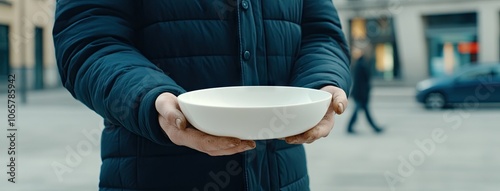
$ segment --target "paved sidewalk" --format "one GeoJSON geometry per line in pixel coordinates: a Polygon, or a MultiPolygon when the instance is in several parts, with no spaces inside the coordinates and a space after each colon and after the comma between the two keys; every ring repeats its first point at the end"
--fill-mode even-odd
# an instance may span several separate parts
{"type": "MultiPolygon", "coordinates": [[[[100,161],[100,153],[98,145],[98,136],[87,137],[85,133],[96,131],[102,126],[100,117],[75,100],[64,89],[30,92],[28,99],[28,104],[17,104],[17,126],[19,130],[17,134],[16,152],[18,161],[17,166],[16,184],[12,184],[7,181],[5,162],[7,160],[5,144],[0,144],[0,162],[1,166],[0,181],[0,190],[17,191],[66,191],[70,190],[81,191],[97,190],[100,161]]],[[[6,116],[6,109],[0,109],[0,116],[6,116]]],[[[7,139],[1,135],[0,142],[6,143],[7,139]]],[[[0,130],[3,136],[6,132],[3,125],[0,130]]],[[[0,100],[6,100],[5,94],[0,95],[0,100]]]]}
{"type": "Polygon", "coordinates": [[[372,96],[376,97],[381,96],[401,97],[414,97],[416,92],[416,90],[414,86],[391,86],[389,87],[373,87],[372,94],[372,96]]]}
{"type": "Polygon", "coordinates": [[[410,88],[397,89],[385,88],[375,88],[371,105],[372,114],[377,122],[385,127],[385,133],[380,135],[374,134],[369,127],[363,114],[358,115],[357,129],[358,135],[349,135],[345,133],[347,124],[353,108],[349,107],[345,115],[338,116],[335,126],[329,137],[307,146],[312,191],[395,191],[468,191],[472,190],[483,191],[498,191],[500,187],[500,153],[498,147],[500,143],[500,107],[461,108],[441,111],[428,111],[415,101],[410,88]]]}

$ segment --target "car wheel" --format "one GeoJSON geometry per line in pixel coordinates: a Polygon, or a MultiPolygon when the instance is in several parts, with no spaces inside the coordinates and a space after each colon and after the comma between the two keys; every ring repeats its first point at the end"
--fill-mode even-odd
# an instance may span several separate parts
{"type": "Polygon", "coordinates": [[[426,96],[425,103],[426,108],[433,109],[440,109],[445,107],[446,105],[446,101],[444,96],[442,93],[434,92],[435,93],[431,93],[426,96]]]}

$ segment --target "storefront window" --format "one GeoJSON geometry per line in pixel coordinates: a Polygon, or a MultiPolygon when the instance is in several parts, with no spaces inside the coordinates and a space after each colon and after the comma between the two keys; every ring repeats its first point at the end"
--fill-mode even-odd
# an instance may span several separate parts
{"type": "Polygon", "coordinates": [[[431,77],[437,77],[447,75],[451,75],[465,65],[477,62],[478,58],[479,50],[477,27],[477,13],[463,13],[461,14],[436,15],[428,16],[425,19],[427,25],[426,34],[428,46],[429,64],[429,73],[431,77]]]}
{"type": "Polygon", "coordinates": [[[391,18],[355,18],[350,21],[350,41],[352,45],[353,42],[360,41],[369,42],[373,52],[370,54],[375,56],[375,61],[372,67],[374,77],[387,80],[392,80],[399,77],[399,64],[397,48],[395,38],[393,23],[391,18]]]}

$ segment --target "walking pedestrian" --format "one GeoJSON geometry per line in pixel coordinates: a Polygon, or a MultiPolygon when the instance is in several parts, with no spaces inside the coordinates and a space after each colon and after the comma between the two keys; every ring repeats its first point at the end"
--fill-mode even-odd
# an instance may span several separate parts
{"type": "Polygon", "coordinates": [[[347,130],[348,133],[353,134],[355,133],[354,129],[354,125],[357,119],[358,112],[364,111],[367,120],[369,124],[376,133],[380,133],[384,130],[376,124],[371,116],[369,106],[370,94],[372,87],[371,82],[372,76],[371,67],[373,63],[373,59],[371,45],[367,43],[358,43],[353,47],[352,56],[353,54],[354,65],[352,66],[353,70],[353,85],[351,95],[355,102],[355,107],[352,115],[349,122],[347,130]]]}

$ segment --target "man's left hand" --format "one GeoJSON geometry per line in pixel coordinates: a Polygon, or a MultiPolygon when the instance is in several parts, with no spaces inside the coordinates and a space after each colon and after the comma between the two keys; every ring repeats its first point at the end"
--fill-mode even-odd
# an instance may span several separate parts
{"type": "Polygon", "coordinates": [[[346,93],[340,88],[333,86],[326,86],[320,89],[326,91],[332,94],[332,99],[328,109],[325,115],[321,121],[317,125],[305,132],[300,134],[285,138],[285,141],[290,144],[296,144],[311,143],[321,138],[328,136],[334,125],[334,115],[337,114],[339,115],[343,113],[347,107],[348,101],[346,93]]]}

